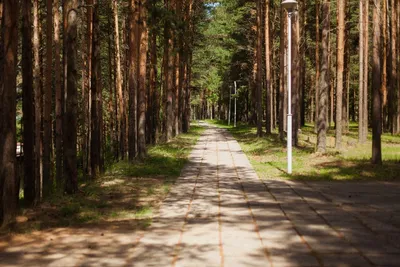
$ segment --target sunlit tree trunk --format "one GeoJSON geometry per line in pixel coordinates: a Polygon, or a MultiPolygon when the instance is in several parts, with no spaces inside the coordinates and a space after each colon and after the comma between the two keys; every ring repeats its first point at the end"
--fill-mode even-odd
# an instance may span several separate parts
{"type": "Polygon", "coordinates": [[[338,20],[337,41],[337,78],[336,101],[336,120],[335,124],[336,130],[336,141],[335,145],[336,149],[341,149],[342,133],[342,113],[343,91],[343,87],[344,81],[343,77],[344,67],[344,52],[345,46],[344,42],[345,42],[344,38],[345,34],[345,0],[337,0],[337,16],[338,20]]]}
{"type": "Polygon", "coordinates": [[[138,104],[138,157],[142,159],[147,155],[146,147],[146,134],[145,130],[146,124],[146,70],[148,42],[147,16],[147,0],[140,0],[140,40],[139,63],[139,71],[138,104]]]}
{"type": "Polygon", "coordinates": [[[328,34],[329,36],[330,10],[330,0],[324,0],[322,6],[322,18],[323,22],[322,29],[322,46],[321,69],[321,74],[319,84],[320,87],[318,91],[318,113],[317,136],[317,152],[324,153],[326,152],[326,135],[327,129],[328,101],[329,79],[329,67],[328,60],[329,55],[328,51],[329,41],[328,34]]]}
{"type": "Polygon", "coordinates": [[[137,2],[133,0],[129,1],[129,50],[128,71],[128,75],[129,107],[129,130],[128,134],[129,136],[128,140],[129,160],[133,160],[136,156],[137,152],[137,104],[138,82],[138,75],[139,39],[138,25],[139,15],[139,10],[137,2]]]}
{"type": "Polygon", "coordinates": [[[113,2],[114,31],[115,39],[115,45],[116,83],[115,85],[118,98],[118,122],[119,138],[120,144],[119,142],[120,157],[124,160],[126,152],[125,149],[125,109],[124,104],[122,83],[123,83],[122,77],[121,64],[121,56],[119,28],[118,15],[118,0],[112,0],[113,2]]]}

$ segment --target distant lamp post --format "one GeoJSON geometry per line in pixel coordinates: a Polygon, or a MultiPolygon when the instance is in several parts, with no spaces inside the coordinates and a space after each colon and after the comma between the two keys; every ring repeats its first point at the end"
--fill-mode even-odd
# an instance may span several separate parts
{"type": "Polygon", "coordinates": [[[291,18],[293,13],[297,6],[297,0],[282,0],[281,6],[287,10],[288,14],[288,22],[287,26],[288,36],[288,40],[287,63],[287,76],[288,98],[288,104],[287,125],[287,157],[288,163],[287,170],[288,174],[292,174],[292,121],[291,98],[291,18]]]}

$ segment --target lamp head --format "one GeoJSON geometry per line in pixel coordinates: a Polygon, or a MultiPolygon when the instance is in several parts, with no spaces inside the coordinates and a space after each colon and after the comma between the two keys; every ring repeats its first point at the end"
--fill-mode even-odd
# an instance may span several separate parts
{"type": "Polygon", "coordinates": [[[298,4],[296,0],[284,0],[281,2],[281,6],[287,10],[288,12],[292,12],[297,6],[297,4],[298,4]]]}

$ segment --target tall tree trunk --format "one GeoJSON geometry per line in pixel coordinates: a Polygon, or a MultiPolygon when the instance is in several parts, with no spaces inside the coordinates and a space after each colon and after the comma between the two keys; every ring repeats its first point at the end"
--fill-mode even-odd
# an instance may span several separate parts
{"type": "MultiPolygon", "coordinates": [[[[344,67],[343,80],[344,78],[343,85],[343,92],[342,115],[342,130],[345,135],[349,132],[349,103],[350,97],[349,99],[350,83],[350,52],[349,37],[349,33],[350,27],[345,25],[344,42],[344,64],[343,69],[344,67]]],[[[345,15],[345,21],[348,21],[350,17],[350,10],[348,0],[344,0],[345,10],[346,14],[345,15]]]]}
{"type": "MultiPolygon", "coordinates": [[[[150,90],[148,111],[150,114],[149,119],[150,119],[149,123],[150,135],[150,144],[155,144],[156,143],[158,124],[159,126],[159,97],[157,85],[157,35],[154,27],[151,31],[150,44],[150,65],[151,63],[149,82],[149,92],[150,90]]],[[[152,4],[154,8],[154,3],[152,3],[152,4]]]]}
{"type": "Polygon", "coordinates": [[[262,117],[263,119],[262,112],[262,24],[261,19],[262,15],[262,11],[261,6],[262,8],[261,0],[257,0],[257,12],[256,25],[257,29],[256,52],[256,62],[257,66],[256,71],[256,103],[257,125],[257,136],[260,137],[262,136],[262,117]]]}
{"type": "Polygon", "coordinates": [[[287,12],[281,7],[281,15],[280,22],[281,26],[280,43],[280,67],[281,71],[280,75],[279,98],[279,135],[281,140],[284,140],[284,132],[286,129],[286,120],[287,108],[286,99],[285,94],[286,96],[285,87],[285,58],[286,60],[285,54],[286,54],[285,50],[286,22],[287,12]]]}
{"type": "Polygon", "coordinates": [[[91,112],[92,108],[91,107],[93,101],[91,91],[92,69],[92,56],[93,21],[93,0],[87,0],[86,27],[86,32],[83,32],[83,36],[86,40],[86,43],[82,42],[82,48],[86,53],[82,52],[82,56],[84,63],[84,68],[82,68],[82,95],[83,103],[82,126],[83,132],[82,149],[83,167],[83,171],[90,176],[92,175],[91,164],[91,132],[91,117],[92,119],[91,112]]]}
{"type": "Polygon", "coordinates": [[[388,36],[387,17],[388,13],[387,8],[388,10],[387,2],[388,0],[382,0],[382,7],[381,12],[382,12],[381,16],[382,22],[382,47],[381,45],[382,51],[382,56],[381,54],[382,62],[382,73],[381,82],[382,104],[382,113],[383,117],[382,120],[383,128],[388,131],[388,111],[387,98],[388,94],[387,85],[387,63],[388,59],[387,54],[388,40],[388,36]]]}
{"type": "Polygon", "coordinates": [[[293,22],[291,26],[293,34],[292,43],[292,63],[291,61],[293,71],[291,79],[292,87],[292,95],[291,93],[292,100],[291,105],[292,103],[292,142],[294,146],[298,146],[298,130],[300,126],[300,103],[299,99],[300,91],[299,85],[300,79],[300,60],[299,55],[300,33],[300,29],[298,13],[292,13],[292,20],[293,22]]]}
{"type": "Polygon", "coordinates": [[[272,132],[273,126],[273,98],[271,78],[271,62],[270,60],[272,55],[271,51],[270,28],[270,0],[265,0],[265,11],[264,15],[265,31],[264,35],[265,41],[264,39],[265,47],[265,68],[266,74],[265,72],[266,85],[265,83],[266,91],[266,133],[269,134],[272,132]]]}
{"type": "Polygon", "coordinates": [[[121,60],[120,41],[119,31],[118,12],[118,0],[113,0],[113,11],[114,23],[115,45],[116,77],[116,90],[118,97],[118,126],[120,142],[119,144],[120,148],[120,157],[124,160],[126,152],[125,149],[125,111],[123,95],[122,82],[121,60]]]}
{"type": "MultiPolygon", "coordinates": [[[[2,50],[4,57],[0,65],[3,66],[1,75],[2,77],[2,84],[0,84],[0,177],[0,226],[9,223],[17,212],[19,192],[17,185],[19,184],[16,178],[16,85],[17,63],[18,32],[19,4],[12,0],[4,0],[3,4],[2,29],[2,50]]],[[[2,54],[0,58],[3,58],[2,54]]]]}
{"type": "Polygon", "coordinates": [[[323,0],[322,11],[323,24],[322,33],[322,46],[321,69],[321,74],[319,83],[320,87],[318,91],[318,114],[317,137],[317,152],[324,153],[326,152],[326,138],[327,126],[328,104],[329,77],[329,69],[328,59],[329,55],[328,52],[329,40],[328,36],[329,34],[330,12],[330,0],[323,0]]]}
{"type": "Polygon", "coordinates": [[[40,59],[39,48],[40,50],[39,27],[39,16],[38,12],[39,4],[38,0],[34,0],[33,3],[33,53],[34,57],[33,80],[35,99],[35,159],[36,195],[36,200],[39,201],[42,197],[43,171],[41,134],[42,114],[42,94],[41,90],[40,59]]]}
{"type": "Polygon", "coordinates": [[[34,109],[33,102],[34,104],[33,89],[33,68],[32,33],[32,15],[31,17],[32,5],[31,0],[23,0],[22,3],[22,71],[23,111],[23,135],[24,169],[24,200],[29,205],[33,205],[35,202],[35,167],[34,135],[34,109]]]}
{"type": "Polygon", "coordinates": [[[47,0],[46,3],[47,14],[46,21],[47,28],[46,33],[47,40],[46,41],[46,80],[44,96],[44,104],[43,127],[44,131],[43,142],[43,177],[44,189],[47,194],[52,190],[53,179],[52,172],[53,174],[52,153],[52,89],[53,55],[52,51],[53,47],[53,27],[52,0],[47,0]]]}
{"type": "Polygon", "coordinates": [[[93,27],[92,46],[92,55],[91,59],[92,61],[91,65],[92,69],[91,74],[91,86],[90,90],[92,103],[91,104],[91,143],[90,145],[91,175],[93,179],[97,177],[100,173],[101,157],[101,119],[102,115],[101,113],[102,91],[100,75],[101,77],[100,39],[100,27],[98,10],[99,6],[98,0],[95,0],[92,13],[93,15],[92,23],[93,27]]]}
{"type": "Polygon", "coordinates": [[[78,192],[77,169],[77,68],[76,64],[77,58],[77,38],[78,16],[77,10],[78,6],[78,0],[65,0],[67,19],[66,32],[65,34],[66,40],[64,49],[66,49],[67,64],[66,77],[67,79],[65,97],[64,131],[63,137],[64,153],[64,164],[65,186],[65,190],[68,194],[72,194],[78,192]]]}
{"type": "Polygon", "coordinates": [[[364,52],[363,54],[364,58],[363,62],[364,64],[363,68],[364,74],[364,78],[363,83],[364,81],[363,90],[363,106],[362,111],[364,112],[363,117],[364,122],[363,123],[363,142],[367,141],[369,123],[368,122],[368,87],[369,61],[369,0],[365,0],[364,7],[364,16],[363,16],[365,21],[364,26],[364,52]]]}
{"type": "MultiPolygon", "coordinates": [[[[173,136],[173,121],[174,117],[173,104],[173,74],[172,76],[173,68],[173,62],[174,64],[173,55],[173,36],[171,27],[170,23],[167,19],[165,23],[164,42],[164,68],[165,66],[164,75],[164,93],[166,94],[165,113],[165,140],[170,141],[173,136]]],[[[164,0],[166,6],[168,10],[172,10],[174,0],[164,0]]]]}
{"type": "Polygon", "coordinates": [[[364,4],[365,0],[359,0],[359,11],[360,9],[359,16],[359,86],[358,109],[358,139],[360,143],[364,143],[363,136],[364,114],[363,110],[364,104],[364,91],[363,86],[364,88],[364,51],[365,53],[364,44],[364,23],[365,25],[364,12],[365,7],[364,4]]]}
{"type": "Polygon", "coordinates": [[[380,57],[381,57],[381,39],[380,25],[381,19],[381,0],[374,0],[373,11],[373,53],[372,76],[373,100],[372,107],[372,164],[382,164],[381,142],[382,120],[382,106],[381,83],[382,73],[380,57]]]}
{"type": "Polygon", "coordinates": [[[147,155],[146,147],[146,135],[145,131],[146,121],[146,68],[147,58],[148,40],[147,17],[147,0],[140,0],[140,42],[139,65],[139,72],[138,111],[138,157],[142,159],[147,155]]]}
{"type": "Polygon", "coordinates": [[[319,22],[320,16],[320,0],[316,0],[316,38],[315,65],[316,74],[315,83],[315,131],[317,132],[318,128],[319,108],[319,103],[320,73],[320,66],[321,68],[320,59],[320,26],[319,22]]]}
{"type": "Polygon", "coordinates": [[[391,43],[391,61],[390,84],[390,97],[392,101],[389,101],[389,114],[391,129],[392,134],[397,134],[400,130],[400,125],[398,125],[397,114],[396,110],[397,106],[398,97],[397,93],[400,89],[397,87],[399,78],[397,75],[398,65],[398,56],[397,39],[398,31],[397,33],[398,28],[397,15],[398,1],[394,0],[391,0],[391,39],[390,37],[391,43]]]}
{"type": "Polygon", "coordinates": [[[344,81],[343,77],[344,67],[344,52],[345,46],[344,42],[345,42],[344,38],[345,34],[345,0],[338,0],[337,3],[338,30],[337,37],[337,78],[336,101],[336,120],[335,124],[336,130],[336,140],[335,145],[336,149],[341,149],[342,135],[342,113],[343,91],[343,87],[344,81]]]}
{"type": "Polygon", "coordinates": [[[62,122],[62,109],[63,103],[62,99],[63,95],[61,83],[62,82],[61,71],[61,58],[60,29],[60,25],[59,0],[53,1],[54,25],[54,60],[55,90],[55,113],[56,117],[55,128],[55,145],[56,167],[56,175],[57,185],[60,185],[62,182],[62,144],[62,133],[63,129],[62,122]]]}
{"type": "Polygon", "coordinates": [[[139,28],[138,24],[139,16],[139,8],[137,2],[133,0],[129,1],[129,29],[129,58],[128,62],[129,68],[128,81],[129,85],[129,130],[128,134],[129,136],[128,140],[129,160],[132,161],[136,157],[137,151],[137,99],[138,91],[139,55],[139,28]]]}

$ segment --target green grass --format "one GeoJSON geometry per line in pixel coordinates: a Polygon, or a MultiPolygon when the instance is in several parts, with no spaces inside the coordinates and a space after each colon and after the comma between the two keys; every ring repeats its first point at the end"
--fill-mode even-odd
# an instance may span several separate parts
{"type": "Polygon", "coordinates": [[[256,128],[247,125],[239,124],[235,129],[231,126],[227,126],[225,122],[213,120],[208,122],[227,129],[237,139],[259,176],[264,179],[274,178],[283,179],[326,180],[400,180],[400,135],[394,136],[387,134],[382,134],[382,145],[383,165],[374,165],[370,163],[371,153],[371,134],[370,132],[367,144],[358,144],[357,139],[357,125],[351,123],[349,133],[343,137],[343,150],[337,151],[334,147],[334,130],[328,131],[327,144],[328,144],[327,153],[323,155],[314,153],[316,144],[316,136],[313,126],[307,125],[302,128],[302,132],[299,136],[299,147],[293,149],[293,171],[292,175],[287,175],[287,156],[286,141],[281,141],[277,132],[261,138],[257,137],[256,132],[256,128]]]}
{"type": "Polygon", "coordinates": [[[193,146],[205,128],[193,124],[189,133],[180,135],[169,142],[156,145],[148,148],[148,155],[144,160],[132,163],[125,161],[118,162],[111,166],[106,173],[94,181],[88,181],[80,184],[78,193],[74,195],[65,195],[60,192],[52,194],[39,206],[33,209],[23,208],[19,217],[27,217],[27,222],[14,224],[6,231],[27,233],[31,231],[63,226],[101,225],[112,226],[115,221],[131,222],[138,227],[146,227],[151,224],[151,218],[161,201],[167,194],[171,186],[179,176],[182,169],[193,146]]]}

